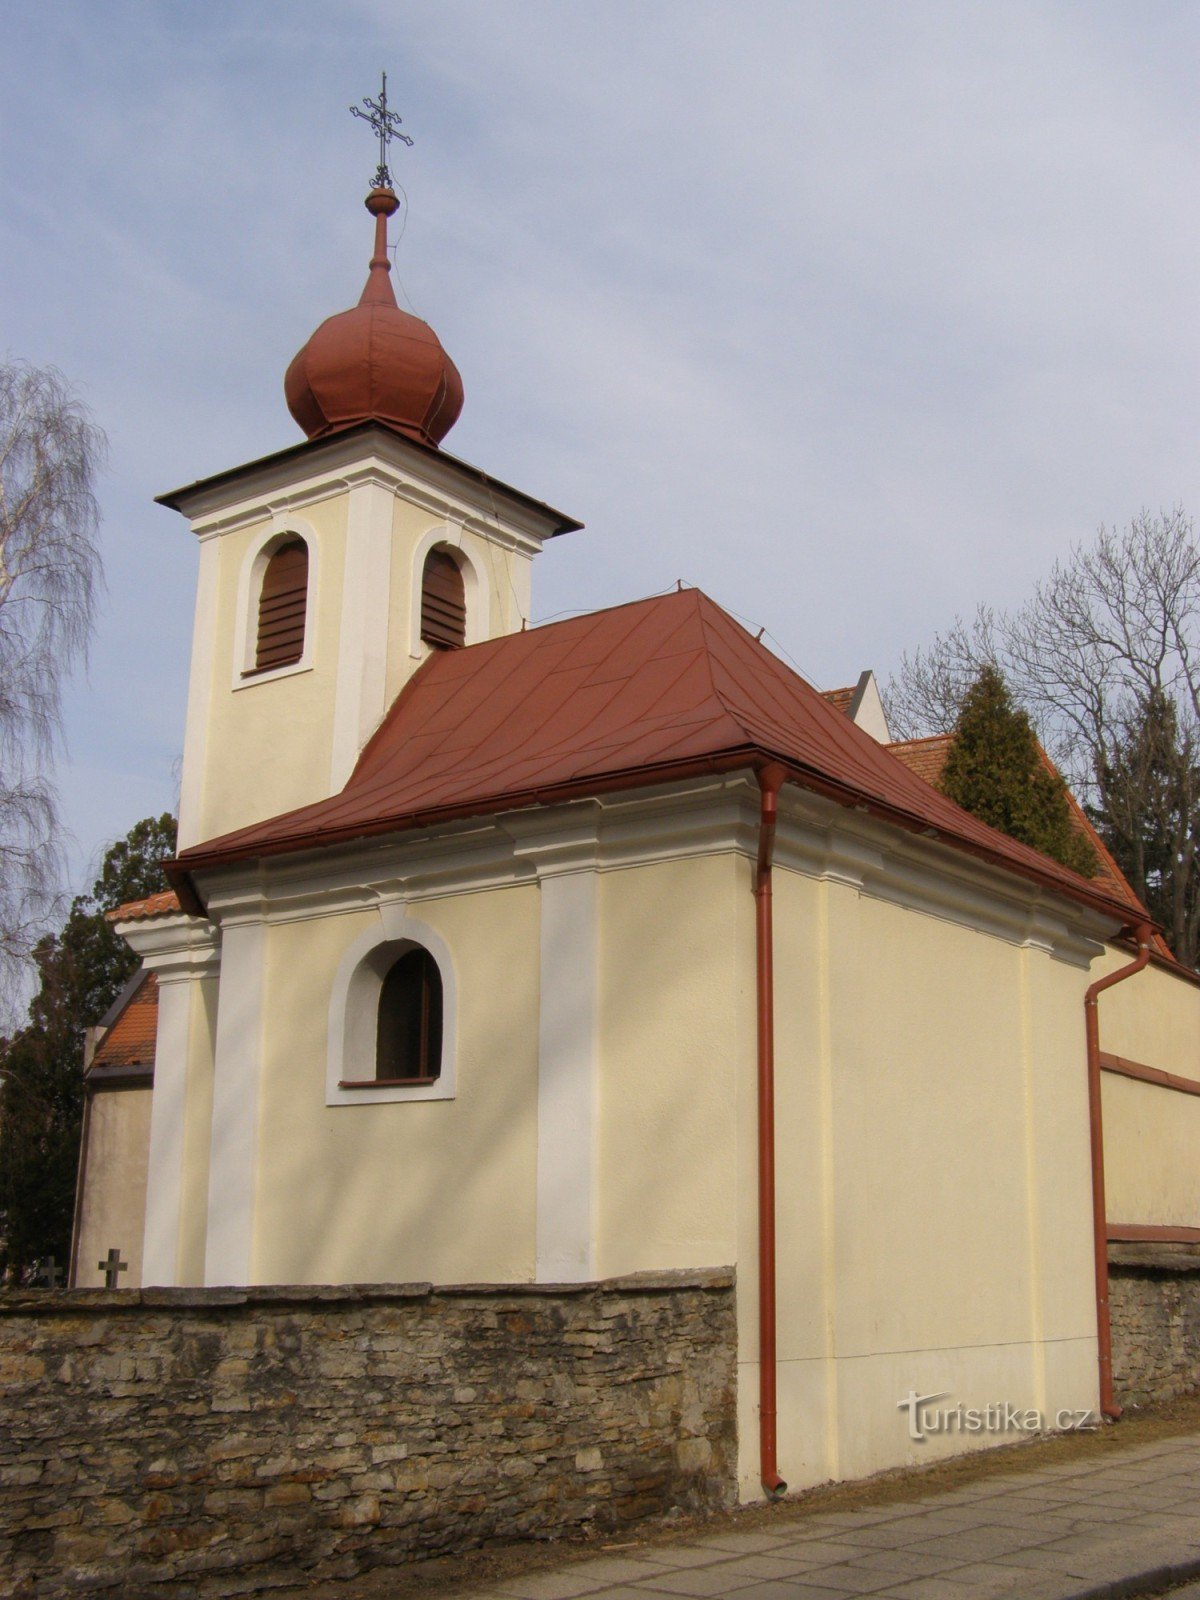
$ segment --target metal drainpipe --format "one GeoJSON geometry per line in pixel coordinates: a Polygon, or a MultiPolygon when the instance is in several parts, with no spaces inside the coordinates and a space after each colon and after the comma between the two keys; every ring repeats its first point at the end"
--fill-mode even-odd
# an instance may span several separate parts
{"type": "Polygon", "coordinates": [[[1084,995],[1092,1187],[1093,1232],[1100,1402],[1101,1414],[1113,1420],[1118,1420],[1123,1413],[1113,1394],[1108,1262],[1107,1217],[1104,1166],[1100,1048],[1097,999],[1100,993],[1134,975],[1146,967],[1149,957],[1150,927],[1142,923],[1136,930],[1138,954],[1134,961],[1093,983],[1084,995]]]}
{"type": "Polygon", "coordinates": [[[782,767],[771,764],[756,771],[761,793],[759,840],[754,885],[756,912],[758,1183],[759,1368],[760,1376],[760,1478],[766,1494],[773,1498],[786,1494],[787,1486],[777,1467],[777,1384],[774,1081],[773,934],[772,873],[778,794],[786,775],[782,767]]]}

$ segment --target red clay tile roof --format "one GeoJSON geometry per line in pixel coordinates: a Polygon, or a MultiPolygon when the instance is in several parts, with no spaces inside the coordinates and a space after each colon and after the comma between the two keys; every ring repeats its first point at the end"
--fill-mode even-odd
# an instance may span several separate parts
{"type": "Polygon", "coordinates": [[[131,921],[147,920],[155,917],[178,914],[181,909],[179,899],[174,889],[168,889],[139,900],[126,903],[106,914],[106,920],[111,923],[131,921]]]}
{"type": "Polygon", "coordinates": [[[89,1064],[89,1071],[106,1068],[154,1067],[157,1021],[157,980],[154,972],[144,971],[139,982],[101,1039],[89,1064]]]}
{"type": "MultiPolygon", "coordinates": [[[[1091,878],[1113,897],[1136,900],[1135,892],[1073,793],[1068,787],[1066,792],[1073,828],[1091,844],[1098,865],[1091,878]]],[[[925,781],[937,787],[954,739],[954,734],[946,733],[908,741],[894,742],[886,748],[925,781]]],[[[1158,953],[1174,960],[1162,936],[1155,934],[1152,942],[1158,953]]],[[[1045,767],[1057,776],[1062,776],[1044,750],[1040,752],[1045,767]]]]}
{"type": "Polygon", "coordinates": [[[401,692],[340,794],[186,850],[167,870],[189,910],[201,908],[190,875],[209,866],[361,839],[459,817],[472,816],[776,760],[787,766],[789,780],[917,832],[935,832],[944,841],[1126,920],[1145,916],[1126,893],[1116,897],[974,819],[914,775],[698,590],[684,590],[429,657],[401,692]]]}
{"type": "Polygon", "coordinates": [[[932,786],[938,786],[954,738],[953,734],[945,733],[907,741],[896,741],[885,747],[911,770],[932,786]]]}
{"type": "Polygon", "coordinates": [[[843,714],[848,714],[852,705],[857,692],[857,685],[823,691],[821,696],[843,714]]]}

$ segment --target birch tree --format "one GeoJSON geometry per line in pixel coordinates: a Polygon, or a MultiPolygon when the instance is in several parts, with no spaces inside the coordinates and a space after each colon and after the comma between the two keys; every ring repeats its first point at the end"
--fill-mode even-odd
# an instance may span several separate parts
{"type": "Polygon", "coordinates": [[[0,1007],[10,1008],[32,948],[56,908],[60,874],[59,833],[51,762],[60,725],[63,686],[69,673],[86,655],[96,594],[102,579],[97,540],[99,513],[94,484],[108,448],[103,434],[58,371],[13,359],[0,363],[0,1007]]]}

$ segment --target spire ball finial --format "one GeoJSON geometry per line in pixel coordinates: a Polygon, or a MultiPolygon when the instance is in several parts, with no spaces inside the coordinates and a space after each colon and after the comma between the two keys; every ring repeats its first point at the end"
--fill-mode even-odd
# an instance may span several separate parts
{"type": "Polygon", "coordinates": [[[363,98],[362,107],[352,105],[349,109],[352,115],[367,121],[379,139],[379,164],[372,180],[372,189],[392,189],[392,180],[387,161],[388,148],[393,138],[398,139],[410,148],[413,144],[413,139],[401,130],[402,118],[388,109],[386,86],[386,72],[381,74],[381,93],[377,102],[367,97],[363,98]]]}

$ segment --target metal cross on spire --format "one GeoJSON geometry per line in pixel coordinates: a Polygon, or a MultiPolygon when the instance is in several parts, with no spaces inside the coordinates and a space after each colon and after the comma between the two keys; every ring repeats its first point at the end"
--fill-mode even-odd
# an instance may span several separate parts
{"type": "Polygon", "coordinates": [[[401,117],[388,109],[386,89],[386,73],[382,73],[380,98],[377,102],[365,96],[361,106],[350,106],[351,114],[368,122],[379,139],[379,165],[372,181],[374,188],[392,188],[392,181],[387,162],[388,146],[394,137],[411,148],[414,140],[401,130],[401,117]]]}

